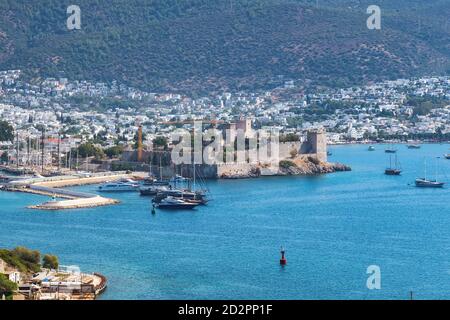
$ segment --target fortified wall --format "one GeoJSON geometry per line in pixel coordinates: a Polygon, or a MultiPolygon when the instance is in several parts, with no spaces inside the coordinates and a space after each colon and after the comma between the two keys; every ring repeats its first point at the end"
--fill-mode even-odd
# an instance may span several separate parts
{"type": "MultiPolygon", "coordinates": [[[[322,129],[315,130],[311,130],[307,132],[305,141],[279,143],[279,160],[283,160],[292,158],[292,154],[302,155],[315,157],[322,162],[327,162],[327,143],[326,132],[322,129]]],[[[195,166],[196,175],[206,179],[216,179],[226,176],[228,177],[253,176],[257,170],[262,175],[272,175],[276,174],[277,170],[266,165],[244,162],[238,163],[223,163],[210,165],[206,164],[199,164],[195,166]]],[[[181,174],[186,177],[193,177],[193,166],[186,164],[181,165],[173,166],[174,174],[181,174]]]]}
{"type": "Polygon", "coordinates": [[[310,155],[315,157],[323,162],[327,162],[327,143],[326,132],[322,129],[316,129],[308,131],[306,137],[306,141],[302,142],[290,142],[280,143],[279,150],[280,160],[287,159],[291,158],[291,152],[296,151],[298,155],[310,155]]]}

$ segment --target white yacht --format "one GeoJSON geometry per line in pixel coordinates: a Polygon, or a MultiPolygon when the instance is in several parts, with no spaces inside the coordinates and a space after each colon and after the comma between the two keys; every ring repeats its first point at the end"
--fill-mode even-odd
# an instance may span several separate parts
{"type": "Polygon", "coordinates": [[[98,191],[103,192],[128,192],[135,191],[138,189],[139,185],[131,183],[126,183],[118,182],[116,183],[106,183],[98,187],[98,191]]]}

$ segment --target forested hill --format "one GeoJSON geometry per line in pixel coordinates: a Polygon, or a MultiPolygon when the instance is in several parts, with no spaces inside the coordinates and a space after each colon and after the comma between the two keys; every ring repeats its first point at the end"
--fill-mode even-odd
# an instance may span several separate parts
{"type": "Polygon", "coordinates": [[[368,30],[366,26],[367,8],[374,1],[344,0],[136,0],[0,0],[0,69],[20,68],[32,77],[45,76],[63,76],[71,78],[108,81],[116,80],[149,90],[194,92],[216,90],[256,89],[272,86],[287,79],[297,79],[307,84],[330,85],[345,85],[367,81],[439,73],[450,73],[450,27],[448,19],[450,0],[379,0],[375,2],[382,8],[382,30],[368,30]],[[66,29],[67,7],[75,3],[81,7],[82,30],[73,31],[66,29]]]}

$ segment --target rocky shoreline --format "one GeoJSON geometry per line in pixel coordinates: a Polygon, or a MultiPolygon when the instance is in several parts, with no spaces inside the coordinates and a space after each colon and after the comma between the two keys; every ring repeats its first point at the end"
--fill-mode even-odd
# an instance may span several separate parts
{"type": "Polygon", "coordinates": [[[301,158],[290,161],[290,160],[285,161],[280,163],[279,175],[285,176],[298,175],[308,175],[325,174],[337,172],[342,172],[351,171],[351,168],[348,166],[340,163],[336,163],[322,162],[312,157],[305,158],[301,158]]]}
{"type": "Polygon", "coordinates": [[[280,161],[278,168],[270,167],[264,169],[256,165],[251,168],[250,172],[235,172],[228,174],[224,174],[219,178],[224,179],[244,179],[257,178],[263,176],[290,176],[311,175],[326,174],[330,173],[352,171],[351,167],[340,163],[332,163],[319,161],[317,158],[310,156],[298,157],[294,159],[280,161]],[[268,170],[271,174],[266,174],[268,170]]]}

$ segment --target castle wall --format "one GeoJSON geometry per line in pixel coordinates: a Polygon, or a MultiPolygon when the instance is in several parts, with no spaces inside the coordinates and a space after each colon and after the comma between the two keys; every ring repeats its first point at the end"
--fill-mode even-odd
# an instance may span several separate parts
{"type": "Polygon", "coordinates": [[[285,142],[279,144],[279,157],[280,159],[284,159],[291,158],[291,152],[294,150],[296,150],[298,154],[304,143],[298,142],[285,142]]]}
{"type": "Polygon", "coordinates": [[[221,164],[217,166],[217,177],[220,177],[230,175],[240,175],[245,176],[251,174],[252,169],[252,165],[248,163],[242,163],[238,164],[221,164]]]}
{"type": "MultiPolygon", "coordinates": [[[[321,161],[327,162],[327,142],[325,132],[321,130],[315,130],[308,132],[306,142],[287,142],[279,144],[279,158],[280,160],[292,158],[291,153],[292,150],[296,150],[298,155],[306,155],[316,157],[321,161]]],[[[240,175],[244,176],[250,174],[255,165],[256,164],[244,163],[215,164],[214,165],[202,164],[196,165],[196,170],[197,176],[208,179],[215,179],[225,175],[240,175]]],[[[186,177],[193,177],[193,168],[192,164],[181,164],[183,165],[171,166],[167,166],[163,168],[163,177],[170,177],[176,174],[181,174],[186,177]]],[[[267,173],[261,172],[264,175],[270,175],[274,173],[269,168],[266,168],[267,173]]],[[[156,176],[159,176],[159,169],[154,167],[152,170],[156,176]]]]}

